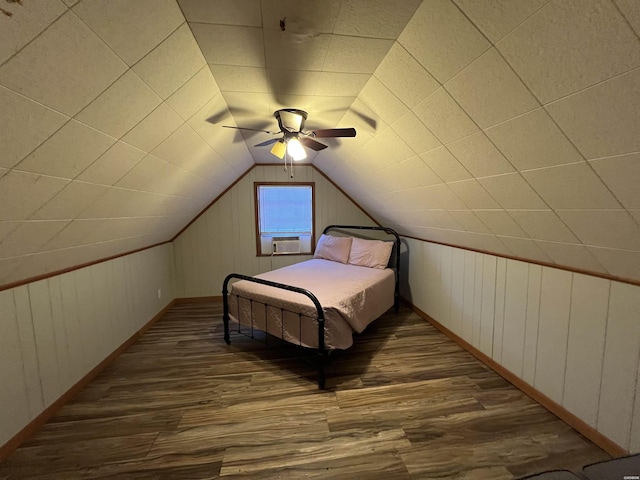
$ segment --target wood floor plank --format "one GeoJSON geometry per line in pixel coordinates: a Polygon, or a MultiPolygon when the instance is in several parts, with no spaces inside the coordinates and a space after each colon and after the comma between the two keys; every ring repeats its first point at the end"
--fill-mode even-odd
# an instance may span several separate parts
{"type": "Polygon", "coordinates": [[[583,465],[608,458],[603,452],[405,307],[398,314],[388,312],[355,338],[353,348],[331,353],[327,367],[327,390],[317,390],[316,354],[255,332],[256,340],[234,330],[230,345],[224,343],[220,302],[177,304],[164,317],[95,379],[18,450],[0,464],[0,479],[275,479],[432,479],[509,479],[560,467],[577,470],[583,465]]]}

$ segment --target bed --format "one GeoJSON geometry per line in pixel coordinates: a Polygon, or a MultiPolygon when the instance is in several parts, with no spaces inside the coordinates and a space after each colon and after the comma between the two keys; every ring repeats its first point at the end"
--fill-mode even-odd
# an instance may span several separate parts
{"type": "Polygon", "coordinates": [[[335,349],[345,350],[352,345],[354,333],[359,333],[393,306],[397,311],[399,303],[399,275],[400,241],[398,234],[391,228],[344,225],[330,225],[323,230],[312,259],[254,276],[231,273],[225,279],[223,285],[223,317],[225,342],[230,345],[230,320],[237,322],[239,329],[243,326],[251,331],[258,330],[304,348],[315,349],[318,354],[318,387],[323,390],[325,385],[324,367],[328,354],[335,349]],[[389,241],[367,238],[372,232],[382,232],[393,239],[389,241]]]}

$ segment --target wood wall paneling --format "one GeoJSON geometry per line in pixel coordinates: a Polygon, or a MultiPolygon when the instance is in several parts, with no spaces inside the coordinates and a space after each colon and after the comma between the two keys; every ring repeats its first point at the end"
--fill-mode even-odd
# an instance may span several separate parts
{"type": "Polygon", "coordinates": [[[535,384],[535,378],[537,351],[541,286],[542,276],[542,266],[529,263],[527,286],[527,296],[526,319],[523,358],[523,366],[522,379],[530,385],[535,384]]]}
{"type": "Polygon", "coordinates": [[[33,421],[38,420],[46,409],[62,397],[99,364],[174,299],[171,276],[172,246],[166,244],[0,292],[0,446],[4,445],[33,421]],[[157,290],[162,289],[162,298],[158,299],[157,290]]]}
{"type": "Polygon", "coordinates": [[[564,386],[569,322],[573,273],[566,271],[545,267],[542,273],[537,352],[536,359],[536,370],[534,384],[535,388],[558,404],[562,404],[564,386]]]}
{"type": "Polygon", "coordinates": [[[637,287],[630,285],[612,282],[607,325],[597,426],[598,430],[625,448],[629,446],[631,435],[630,428],[632,423],[634,402],[634,396],[636,392],[636,383],[638,376],[638,361],[640,346],[640,298],[637,287]]]}
{"type": "Polygon", "coordinates": [[[566,376],[563,406],[593,427],[596,427],[597,419],[599,392],[601,387],[601,376],[603,363],[609,293],[611,282],[604,279],[582,275],[575,275],[573,282],[571,300],[571,310],[567,351],[566,376]]]}
{"type": "Polygon", "coordinates": [[[523,262],[507,260],[504,311],[504,321],[502,341],[502,353],[501,362],[507,369],[522,378],[523,368],[523,355],[525,344],[526,312],[527,308],[528,264],[523,262]]]}

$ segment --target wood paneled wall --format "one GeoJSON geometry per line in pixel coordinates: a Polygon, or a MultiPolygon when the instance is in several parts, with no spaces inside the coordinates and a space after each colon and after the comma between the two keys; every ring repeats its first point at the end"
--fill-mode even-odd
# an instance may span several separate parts
{"type": "Polygon", "coordinates": [[[412,239],[404,238],[402,295],[434,319],[502,366],[626,450],[640,453],[640,287],[586,275],[412,239]]]}
{"type": "Polygon", "coordinates": [[[165,244],[157,247],[0,292],[0,447],[8,441],[140,329],[174,299],[172,280],[172,244],[165,244]]]}
{"type": "Polygon", "coordinates": [[[254,194],[254,182],[288,182],[315,182],[315,220],[316,242],[325,225],[333,224],[376,225],[365,213],[312,166],[295,166],[293,180],[282,166],[266,165],[257,165],[239,182],[216,202],[174,241],[176,284],[176,297],[218,296],[222,295],[222,285],[226,275],[233,272],[253,275],[311,258],[298,255],[288,256],[256,257],[254,194]]]}

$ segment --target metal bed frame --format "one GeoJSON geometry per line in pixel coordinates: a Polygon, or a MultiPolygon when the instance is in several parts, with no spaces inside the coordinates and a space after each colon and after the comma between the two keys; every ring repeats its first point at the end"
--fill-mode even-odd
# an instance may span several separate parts
{"type": "MultiPolygon", "coordinates": [[[[230,319],[228,297],[229,294],[228,287],[229,282],[233,279],[238,279],[282,289],[298,293],[309,298],[315,306],[318,325],[318,348],[316,349],[318,354],[318,385],[319,389],[325,389],[325,375],[324,368],[329,351],[325,347],[325,321],[323,308],[314,294],[307,290],[294,286],[270,281],[262,279],[235,273],[230,273],[225,279],[223,283],[223,308],[224,340],[229,346],[230,342],[229,321],[230,319]]],[[[329,225],[323,231],[323,235],[332,230],[365,230],[382,231],[395,237],[394,243],[395,255],[395,260],[392,265],[395,275],[394,306],[395,313],[399,310],[399,283],[400,249],[401,244],[399,236],[396,231],[387,227],[371,226],[329,225]]]]}

